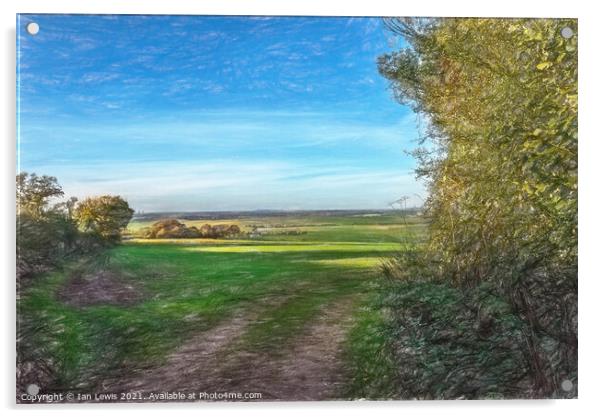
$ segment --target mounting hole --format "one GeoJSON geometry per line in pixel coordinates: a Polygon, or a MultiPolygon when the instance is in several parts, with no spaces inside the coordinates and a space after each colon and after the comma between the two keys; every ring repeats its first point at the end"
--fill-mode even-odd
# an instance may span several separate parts
{"type": "Polygon", "coordinates": [[[29,384],[26,389],[27,394],[34,396],[38,394],[40,390],[39,386],[36,384],[29,384]]]}
{"type": "Polygon", "coordinates": [[[566,392],[568,392],[572,390],[573,388],[573,384],[571,380],[565,379],[561,384],[561,388],[566,392]]]}
{"type": "Polygon", "coordinates": [[[40,29],[38,24],[34,22],[31,22],[27,24],[26,28],[27,32],[31,35],[37,35],[40,29]]]}
{"type": "Polygon", "coordinates": [[[564,27],[561,31],[561,35],[566,39],[570,39],[574,34],[573,30],[569,27],[564,27]]]}

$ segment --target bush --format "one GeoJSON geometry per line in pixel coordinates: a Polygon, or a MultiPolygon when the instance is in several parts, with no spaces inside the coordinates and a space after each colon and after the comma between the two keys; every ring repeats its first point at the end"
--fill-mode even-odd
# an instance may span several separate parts
{"type": "Polygon", "coordinates": [[[512,308],[487,285],[482,285],[467,292],[445,283],[421,282],[416,281],[390,285],[386,290],[387,297],[383,300],[383,306],[394,314],[386,332],[392,337],[396,360],[398,364],[399,396],[405,399],[472,399],[528,397],[536,396],[527,366],[522,355],[522,334],[525,325],[513,312],[512,308]]]}
{"type": "MultiPolygon", "coordinates": [[[[389,19],[387,25],[406,39],[409,48],[379,57],[379,70],[390,82],[397,99],[409,105],[429,122],[424,140],[430,143],[413,152],[419,162],[417,174],[427,180],[430,193],[424,208],[431,221],[427,244],[412,253],[405,253],[385,266],[385,274],[394,279],[426,279],[443,284],[446,294],[455,296],[443,300],[440,308],[430,303],[428,312],[439,318],[458,316],[460,325],[463,321],[462,306],[480,306],[481,289],[485,286],[494,299],[482,299],[485,304],[500,299],[520,323],[519,334],[513,333],[510,339],[522,354],[531,386],[524,396],[558,396],[561,382],[570,378],[576,384],[577,371],[577,21],[570,19],[389,19]],[[565,38],[560,33],[566,27],[573,29],[573,37],[565,38]]],[[[405,317],[412,317],[412,302],[419,308],[426,306],[422,297],[412,298],[396,293],[403,301],[399,321],[405,331],[424,336],[425,354],[429,352],[430,331],[418,323],[407,325],[405,317]]],[[[430,325],[454,328],[456,324],[442,320],[430,325]]],[[[443,363],[443,369],[453,373],[454,359],[446,356],[451,363],[443,363]]],[[[429,390],[426,396],[448,393],[429,390]]],[[[466,396],[473,396],[467,385],[466,396]]],[[[409,292],[411,288],[403,288],[398,292],[409,292]]],[[[462,393],[451,388],[452,395],[462,393]]]]}
{"type": "Polygon", "coordinates": [[[50,270],[57,267],[68,257],[84,254],[101,249],[120,240],[122,230],[130,220],[133,211],[124,200],[117,196],[104,196],[97,198],[88,198],[78,204],[77,199],[73,197],[65,201],[51,205],[49,201],[63,196],[63,192],[55,177],[39,176],[35,174],[21,173],[16,178],[16,193],[17,275],[17,284],[21,285],[21,278],[50,270]],[[84,229],[78,229],[78,225],[84,229]]]}
{"type": "Polygon", "coordinates": [[[223,238],[235,236],[240,234],[241,232],[240,228],[234,224],[230,225],[226,224],[221,224],[213,225],[205,224],[201,227],[200,231],[203,238],[213,238],[215,239],[219,238],[223,238]]]}
{"type": "Polygon", "coordinates": [[[221,224],[212,226],[208,224],[204,224],[199,228],[187,226],[176,219],[164,219],[156,222],[150,227],[143,230],[140,234],[145,238],[155,239],[164,238],[221,238],[228,237],[240,234],[240,228],[236,225],[221,224]]]}
{"type": "Polygon", "coordinates": [[[143,231],[142,233],[145,238],[197,238],[201,237],[200,231],[194,227],[189,228],[184,224],[175,219],[164,219],[154,223],[151,227],[143,231]]]}
{"type": "Polygon", "coordinates": [[[134,213],[134,210],[130,208],[128,202],[119,196],[104,195],[104,196],[93,197],[87,198],[77,204],[73,214],[74,219],[84,231],[96,234],[108,241],[117,242],[121,240],[121,233],[126,228],[134,213]]]}
{"type": "Polygon", "coordinates": [[[42,218],[37,218],[25,213],[18,215],[16,228],[17,236],[17,278],[46,271],[57,266],[64,258],[74,252],[76,248],[78,231],[74,223],[60,213],[49,212],[42,218]]]}

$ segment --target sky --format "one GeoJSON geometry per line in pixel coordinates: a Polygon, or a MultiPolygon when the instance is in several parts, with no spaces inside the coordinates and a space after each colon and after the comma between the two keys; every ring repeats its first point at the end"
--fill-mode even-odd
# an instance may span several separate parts
{"type": "Polygon", "coordinates": [[[67,196],[122,195],[136,211],[283,210],[326,209],[383,209],[402,196],[410,196],[409,205],[420,205],[425,191],[413,173],[415,161],[405,152],[415,147],[419,124],[413,112],[395,101],[386,81],[377,73],[377,56],[403,47],[403,40],[392,36],[377,18],[66,15],[20,15],[17,19],[17,135],[18,170],[56,176],[67,196]],[[37,22],[40,30],[34,37],[25,30],[28,23],[37,22]]]}

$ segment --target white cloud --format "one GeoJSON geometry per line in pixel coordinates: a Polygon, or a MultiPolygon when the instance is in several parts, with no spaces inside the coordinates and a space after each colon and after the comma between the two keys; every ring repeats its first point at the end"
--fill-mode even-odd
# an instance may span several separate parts
{"type": "MultiPolygon", "coordinates": [[[[236,161],[217,160],[193,164],[169,162],[122,163],[118,162],[89,165],[40,167],[46,172],[51,173],[59,178],[67,195],[80,197],[104,194],[121,194],[138,210],[153,211],[243,210],[264,209],[288,209],[292,207],[307,209],[330,208],[386,208],[388,204],[403,195],[412,195],[423,192],[423,187],[414,180],[413,174],[392,170],[375,171],[351,166],[332,168],[309,163],[269,161],[236,161]]],[[[419,201],[412,199],[409,203],[419,205],[419,201]]]]}

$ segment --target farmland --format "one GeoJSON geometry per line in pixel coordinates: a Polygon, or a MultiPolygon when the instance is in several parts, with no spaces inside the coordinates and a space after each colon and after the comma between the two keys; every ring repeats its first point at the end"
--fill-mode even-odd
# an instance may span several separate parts
{"type": "Polygon", "coordinates": [[[419,238],[424,229],[424,222],[418,217],[403,218],[395,213],[331,215],[309,213],[305,215],[247,217],[211,220],[179,220],[192,227],[207,223],[236,223],[241,229],[241,235],[227,239],[139,239],[136,233],[153,222],[149,218],[130,222],[128,239],[122,244],[93,257],[72,262],[59,271],[47,274],[22,293],[18,306],[21,318],[20,331],[27,335],[23,358],[33,363],[46,358],[44,372],[34,377],[45,386],[45,392],[73,390],[89,393],[147,393],[169,391],[226,391],[262,393],[262,399],[331,399],[356,397],[355,384],[371,379],[386,381],[367,372],[388,368],[379,334],[374,332],[381,320],[380,313],[370,308],[380,274],[379,266],[383,260],[401,249],[405,242],[419,238]]]}

